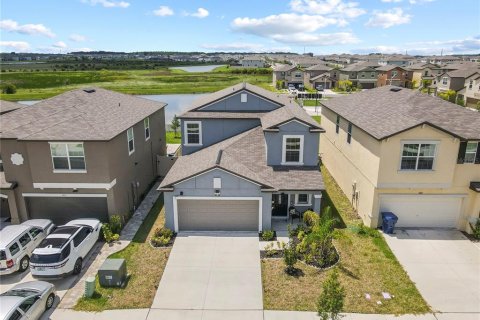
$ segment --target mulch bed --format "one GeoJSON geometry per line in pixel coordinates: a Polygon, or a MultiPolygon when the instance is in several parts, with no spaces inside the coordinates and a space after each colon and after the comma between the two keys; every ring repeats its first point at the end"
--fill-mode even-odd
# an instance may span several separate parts
{"type": "Polygon", "coordinates": [[[260,254],[261,259],[279,259],[283,258],[283,251],[281,250],[273,250],[267,254],[267,252],[266,250],[262,250],[261,249],[260,254]]]}

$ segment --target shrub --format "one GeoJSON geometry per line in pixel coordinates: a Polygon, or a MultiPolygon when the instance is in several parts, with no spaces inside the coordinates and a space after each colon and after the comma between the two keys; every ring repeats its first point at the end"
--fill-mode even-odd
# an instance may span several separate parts
{"type": "Polygon", "coordinates": [[[369,236],[375,238],[376,238],[380,237],[380,233],[376,230],[368,227],[363,224],[364,223],[360,223],[357,225],[356,232],[358,234],[364,236],[369,236]]]}
{"type": "Polygon", "coordinates": [[[319,215],[315,212],[310,210],[308,210],[304,212],[303,217],[303,221],[308,227],[312,227],[318,223],[320,219],[319,215]]]}
{"type": "Polygon", "coordinates": [[[152,236],[151,242],[153,246],[158,247],[163,246],[167,246],[169,243],[171,239],[170,237],[162,236],[154,236],[153,238],[152,236]]]}
{"type": "Polygon", "coordinates": [[[286,267],[285,271],[289,274],[295,273],[293,272],[297,269],[295,269],[295,263],[296,265],[298,259],[297,257],[297,253],[293,245],[291,244],[287,244],[289,245],[284,246],[283,250],[284,260],[286,267]]]}
{"type": "Polygon", "coordinates": [[[119,215],[112,215],[110,218],[110,222],[109,224],[112,232],[116,234],[119,234],[121,231],[123,226],[122,221],[122,217],[119,215]]]}
{"type": "Polygon", "coordinates": [[[267,244],[264,248],[265,251],[265,255],[268,257],[273,257],[276,253],[276,251],[278,250],[274,249],[274,243],[270,242],[272,243],[267,244]]]}
{"type": "Polygon", "coordinates": [[[339,313],[342,309],[344,304],[345,294],[345,290],[341,284],[338,278],[338,273],[335,268],[329,275],[323,284],[323,289],[318,299],[317,304],[317,310],[321,320],[339,320],[341,317],[339,313]]]}
{"type": "Polygon", "coordinates": [[[2,93],[7,94],[15,94],[17,90],[16,86],[14,84],[10,83],[5,83],[2,88],[2,93]]]}
{"type": "Polygon", "coordinates": [[[109,243],[116,241],[118,241],[119,237],[119,234],[112,232],[112,230],[110,224],[106,223],[102,225],[102,230],[103,236],[106,242],[109,243]]]}
{"type": "Polygon", "coordinates": [[[157,228],[154,233],[154,237],[159,237],[172,238],[174,234],[172,230],[167,228],[157,228]]]}
{"type": "Polygon", "coordinates": [[[274,239],[275,234],[273,230],[264,230],[261,234],[261,239],[264,241],[270,241],[274,239]]]}
{"type": "Polygon", "coordinates": [[[471,223],[470,222],[470,226],[472,230],[472,234],[475,239],[479,239],[480,241],[480,218],[476,221],[475,225],[471,223]]]}

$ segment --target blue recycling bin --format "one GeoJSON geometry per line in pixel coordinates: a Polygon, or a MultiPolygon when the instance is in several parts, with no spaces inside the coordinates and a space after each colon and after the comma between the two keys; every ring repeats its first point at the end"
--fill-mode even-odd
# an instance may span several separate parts
{"type": "Polygon", "coordinates": [[[389,234],[393,234],[394,232],[395,224],[397,223],[398,219],[398,218],[394,213],[390,212],[383,212],[381,213],[382,217],[382,229],[384,233],[389,234]]]}

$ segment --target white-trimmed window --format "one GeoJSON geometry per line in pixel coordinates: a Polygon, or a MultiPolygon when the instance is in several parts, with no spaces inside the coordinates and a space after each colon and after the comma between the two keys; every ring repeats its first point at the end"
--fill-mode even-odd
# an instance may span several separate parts
{"type": "Polygon", "coordinates": [[[400,170],[433,170],[435,159],[437,143],[402,143],[402,154],[401,159],[400,170]]]}
{"type": "Polygon", "coordinates": [[[303,159],[304,139],[304,135],[284,135],[283,137],[282,160],[282,164],[303,165],[303,159]]]}
{"type": "Polygon", "coordinates": [[[249,96],[245,93],[242,93],[241,96],[241,101],[242,103],[246,103],[247,101],[247,97],[249,96]]]}
{"type": "Polygon", "coordinates": [[[144,119],[144,123],[145,137],[145,141],[149,140],[150,138],[150,128],[149,117],[148,117],[144,119]]]}
{"type": "Polygon", "coordinates": [[[473,80],[470,80],[469,83],[469,89],[472,89],[473,87],[473,80]]]}
{"type": "Polygon", "coordinates": [[[185,145],[202,145],[202,133],[201,122],[199,121],[185,121],[184,133],[185,139],[185,145]]]}
{"type": "Polygon", "coordinates": [[[448,81],[448,77],[443,77],[442,79],[442,83],[443,85],[447,85],[448,81]]]}
{"type": "Polygon", "coordinates": [[[134,134],[133,127],[132,127],[127,130],[127,134],[128,150],[130,156],[135,150],[134,141],[134,134]]]}
{"type": "Polygon", "coordinates": [[[296,194],[295,197],[295,205],[303,205],[307,206],[311,205],[311,195],[309,194],[296,194]]]}
{"type": "Polygon", "coordinates": [[[74,142],[70,143],[60,143],[50,142],[50,148],[54,172],[85,172],[86,170],[84,147],[82,142],[78,143],[74,142]]]}
{"type": "Polygon", "coordinates": [[[466,148],[465,154],[465,158],[464,163],[475,163],[476,155],[478,148],[478,142],[468,142],[466,148]]]}

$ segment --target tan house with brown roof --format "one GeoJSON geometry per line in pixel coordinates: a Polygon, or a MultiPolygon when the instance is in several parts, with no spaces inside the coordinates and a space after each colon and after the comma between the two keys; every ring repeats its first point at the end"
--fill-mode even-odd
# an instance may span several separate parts
{"type": "Polygon", "coordinates": [[[157,177],[157,155],[166,155],[164,108],[165,104],[98,88],[70,91],[0,116],[0,154],[3,161],[0,183],[0,196],[8,202],[1,214],[10,217],[15,223],[34,218],[48,218],[59,223],[82,217],[94,217],[106,222],[112,214],[128,216],[136,207],[151,184],[157,177]]]}
{"type": "Polygon", "coordinates": [[[391,86],[386,86],[351,95],[339,97],[322,103],[322,126],[326,131],[321,137],[320,152],[322,161],[350,200],[366,225],[377,228],[381,222],[381,212],[392,212],[399,217],[398,227],[428,227],[469,229],[468,222],[480,217],[480,113],[413,90],[391,86]]]}

